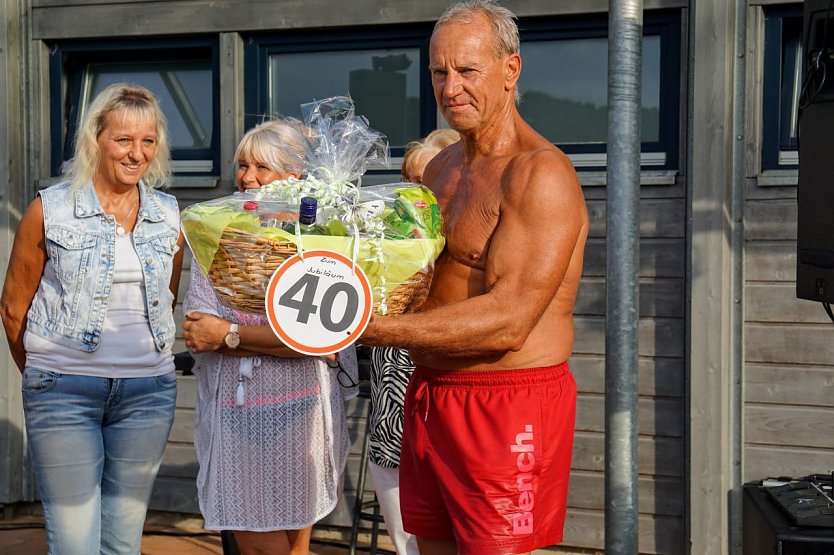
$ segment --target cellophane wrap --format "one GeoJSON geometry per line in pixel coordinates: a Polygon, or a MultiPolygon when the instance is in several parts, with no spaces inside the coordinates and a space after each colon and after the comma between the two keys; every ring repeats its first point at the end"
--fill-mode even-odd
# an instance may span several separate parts
{"type": "Polygon", "coordinates": [[[445,245],[440,209],[432,192],[424,186],[403,182],[361,187],[361,177],[369,166],[387,166],[388,147],[384,136],[369,128],[366,119],[355,114],[352,102],[344,96],[302,105],[304,123],[310,131],[307,157],[308,170],[305,178],[278,181],[258,189],[241,192],[186,207],[182,216],[183,231],[197,264],[203,269],[221,300],[236,309],[265,313],[264,298],[269,279],[281,262],[291,255],[314,249],[332,250],[345,255],[365,271],[371,285],[375,310],[378,314],[399,313],[418,309],[427,294],[435,261],[445,245]],[[304,235],[296,223],[301,197],[312,196],[318,200],[317,224],[304,235]]]}

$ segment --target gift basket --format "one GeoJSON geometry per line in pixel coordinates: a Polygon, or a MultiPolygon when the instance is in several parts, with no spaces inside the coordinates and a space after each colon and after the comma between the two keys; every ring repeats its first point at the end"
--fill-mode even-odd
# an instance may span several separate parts
{"type": "Polygon", "coordinates": [[[388,165],[388,147],[384,136],[369,128],[365,119],[355,114],[352,101],[344,96],[302,105],[303,124],[309,132],[306,150],[307,175],[303,178],[278,181],[264,187],[189,206],[182,213],[182,230],[198,264],[202,268],[222,302],[235,309],[265,313],[264,297],[270,277],[288,257],[315,249],[326,249],[343,254],[364,270],[371,285],[375,312],[379,314],[399,314],[417,309],[427,297],[435,261],[445,245],[439,206],[433,194],[425,187],[407,182],[361,187],[361,178],[370,164],[388,165]]]}

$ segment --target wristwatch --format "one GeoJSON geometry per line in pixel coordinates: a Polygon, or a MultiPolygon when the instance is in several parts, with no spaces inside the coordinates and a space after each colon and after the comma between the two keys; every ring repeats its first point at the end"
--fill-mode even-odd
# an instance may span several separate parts
{"type": "Polygon", "coordinates": [[[231,349],[235,349],[239,346],[240,342],[240,336],[238,332],[239,327],[237,323],[231,323],[229,330],[224,339],[225,345],[231,349]]]}

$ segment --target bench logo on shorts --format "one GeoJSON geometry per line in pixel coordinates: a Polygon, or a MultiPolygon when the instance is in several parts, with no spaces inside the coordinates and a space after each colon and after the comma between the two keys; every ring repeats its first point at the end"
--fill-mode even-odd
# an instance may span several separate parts
{"type": "Polygon", "coordinates": [[[520,511],[512,516],[512,535],[528,535],[533,533],[533,509],[534,505],[533,476],[532,471],[535,465],[533,427],[530,423],[524,426],[524,431],[516,434],[515,443],[510,446],[510,451],[517,454],[516,465],[519,472],[516,476],[517,490],[519,494],[517,503],[520,511]]]}

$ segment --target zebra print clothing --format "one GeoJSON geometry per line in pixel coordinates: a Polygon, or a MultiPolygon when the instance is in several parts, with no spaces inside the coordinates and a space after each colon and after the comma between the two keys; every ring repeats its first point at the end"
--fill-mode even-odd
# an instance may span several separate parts
{"type": "Polygon", "coordinates": [[[374,464],[386,468],[398,468],[403,432],[403,418],[405,394],[408,382],[414,369],[414,365],[407,351],[393,347],[374,347],[371,354],[371,412],[369,420],[370,432],[370,459],[374,464]]]}

